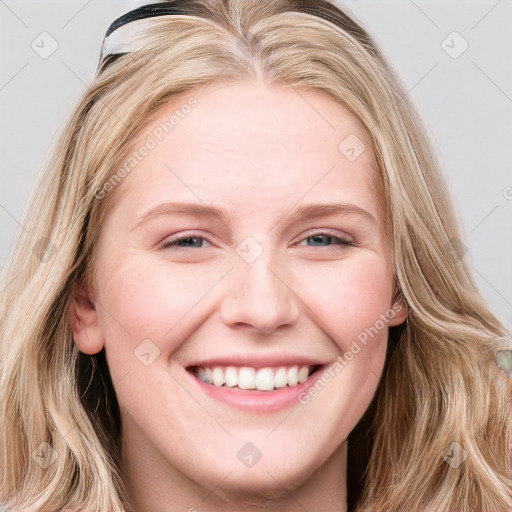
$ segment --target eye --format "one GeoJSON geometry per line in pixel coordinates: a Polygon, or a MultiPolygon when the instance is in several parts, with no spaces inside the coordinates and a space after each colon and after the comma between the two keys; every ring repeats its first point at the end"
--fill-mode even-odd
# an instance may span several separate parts
{"type": "MultiPolygon", "coordinates": [[[[310,247],[329,247],[338,246],[340,249],[344,247],[356,245],[349,237],[335,236],[331,233],[326,231],[313,233],[292,245],[304,245],[300,242],[311,240],[314,242],[305,244],[310,247]]],[[[160,244],[159,248],[164,249],[177,249],[183,248],[200,249],[206,247],[202,244],[205,242],[209,244],[206,238],[203,237],[192,231],[193,232],[185,232],[184,234],[167,239],[160,244]]]]}
{"type": "Polygon", "coordinates": [[[178,248],[204,248],[200,243],[205,242],[210,243],[203,237],[199,236],[194,232],[186,232],[186,233],[176,237],[167,239],[158,246],[162,249],[178,248]]]}
{"type": "MultiPolygon", "coordinates": [[[[355,246],[355,244],[349,237],[335,236],[329,232],[317,232],[311,234],[298,242],[305,242],[303,241],[313,240],[312,244],[307,243],[306,245],[310,247],[325,247],[340,246],[337,248],[342,248],[348,246],[355,246]],[[332,241],[334,243],[328,243],[332,241]]],[[[301,243],[297,243],[293,245],[304,245],[301,243]]]]}

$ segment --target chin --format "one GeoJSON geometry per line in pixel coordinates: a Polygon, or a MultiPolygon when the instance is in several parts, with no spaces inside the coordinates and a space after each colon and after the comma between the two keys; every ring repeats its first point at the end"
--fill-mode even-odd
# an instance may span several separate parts
{"type": "MultiPolygon", "coordinates": [[[[236,465],[230,464],[224,464],[208,472],[208,479],[213,483],[212,488],[217,486],[230,495],[236,495],[242,500],[249,500],[257,496],[267,499],[275,499],[296,489],[303,485],[311,474],[318,468],[318,464],[305,460],[300,466],[295,463],[291,464],[289,458],[287,463],[280,459],[268,459],[264,461],[263,456],[253,467],[246,467],[236,459],[236,465]]],[[[198,481],[205,481],[200,476],[198,481]]]]}

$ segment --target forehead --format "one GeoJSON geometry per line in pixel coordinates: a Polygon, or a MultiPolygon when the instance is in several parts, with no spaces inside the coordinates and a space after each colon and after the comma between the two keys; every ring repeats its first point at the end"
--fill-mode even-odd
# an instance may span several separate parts
{"type": "Polygon", "coordinates": [[[337,191],[360,195],[374,192],[379,170],[368,134],[361,123],[344,107],[328,94],[318,90],[244,83],[214,83],[206,87],[196,88],[173,98],[139,133],[128,150],[127,160],[137,158],[136,165],[128,178],[121,183],[120,198],[131,202],[135,210],[154,200],[189,200],[216,201],[234,206],[260,205],[283,204],[286,199],[296,201],[302,196],[312,200],[320,199],[337,191]]]}

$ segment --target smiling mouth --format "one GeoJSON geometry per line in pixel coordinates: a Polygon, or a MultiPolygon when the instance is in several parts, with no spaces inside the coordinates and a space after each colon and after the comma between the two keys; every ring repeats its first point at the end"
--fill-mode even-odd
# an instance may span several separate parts
{"type": "Polygon", "coordinates": [[[221,366],[207,367],[191,366],[186,369],[200,380],[215,387],[230,388],[234,390],[255,391],[273,391],[287,387],[294,387],[304,382],[323,366],[320,365],[295,365],[291,366],[268,367],[257,368],[246,366],[221,366]]]}

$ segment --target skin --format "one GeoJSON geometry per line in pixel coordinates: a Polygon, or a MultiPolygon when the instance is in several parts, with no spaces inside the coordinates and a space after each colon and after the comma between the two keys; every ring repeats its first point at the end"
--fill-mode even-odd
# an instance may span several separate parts
{"type": "MultiPolygon", "coordinates": [[[[199,104],[147,155],[119,186],[118,196],[101,229],[98,245],[98,271],[94,287],[78,290],[73,317],[74,338],[81,351],[93,355],[104,347],[122,415],[123,476],[136,512],[156,512],[172,510],[221,512],[260,511],[346,510],[346,438],[367,409],[381,377],[387,346],[387,327],[380,330],[316,397],[278,412],[252,415],[213,400],[191,385],[185,367],[200,359],[241,353],[307,355],[329,363],[344,355],[363,330],[375,324],[396,303],[393,275],[377,181],[379,171],[368,135],[354,116],[325,93],[282,86],[241,83],[215,83],[172,102],[138,136],[131,149],[140,148],[150,133],[192,94],[199,104]],[[136,227],[144,212],[166,201],[213,205],[228,210],[227,223],[185,215],[161,215],[136,227]],[[301,205],[333,201],[354,204],[375,218],[345,212],[293,221],[293,210],[301,205]],[[352,162],[337,147],[349,134],[355,134],[367,149],[352,162]],[[257,447],[263,456],[251,469],[242,464],[236,454],[248,440],[257,447]],[[145,338],[160,349],[160,355],[147,367],[133,353],[145,338]],[[235,250],[250,235],[264,252],[248,264],[235,250]],[[165,249],[158,244],[194,229],[193,239],[165,249]],[[331,236],[356,243],[342,246],[331,236]]],[[[402,308],[386,326],[402,323],[405,315],[402,308]]]]}

